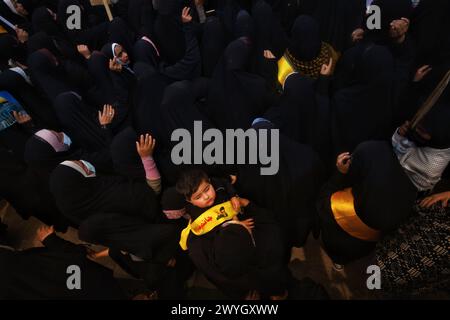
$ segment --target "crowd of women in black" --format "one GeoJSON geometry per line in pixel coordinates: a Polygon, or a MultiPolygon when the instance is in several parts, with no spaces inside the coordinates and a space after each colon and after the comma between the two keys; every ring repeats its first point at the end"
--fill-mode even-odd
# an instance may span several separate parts
{"type": "MultiPolygon", "coordinates": [[[[119,0],[111,8],[114,18],[109,20],[102,6],[92,6],[88,0],[1,0],[0,5],[0,103],[19,103],[24,110],[3,114],[0,135],[0,195],[25,219],[34,216],[48,226],[39,229],[38,236],[44,247],[18,251],[0,245],[0,297],[16,299],[57,298],[117,299],[126,298],[109,270],[92,261],[106,254],[161,298],[186,299],[186,282],[197,268],[228,297],[240,299],[301,299],[328,298],[322,287],[309,279],[295,279],[287,268],[292,248],[304,246],[309,236],[320,237],[322,246],[339,271],[351,262],[373,253],[381,269],[384,294],[395,297],[406,297],[449,288],[449,235],[450,89],[446,89],[430,111],[417,124],[410,121],[450,68],[449,2],[444,0],[330,0],[302,1],[280,0],[119,0]],[[177,127],[193,131],[194,121],[202,121],[203,128],[232,129],[279,130],[279,172],[271,176],[260,175],[260,165],[175,165],[171,160],[171,134],[177,127]],[[54,232],[66,232],[69,226],[77,229],[81,241],[106,246],[106,251],[95,253],[59,238],[54,232]],[[78,265],[83,269],[82,290],[67,290],[67,265],[78,265]],[[380,28],[368,29],[367,5],[378,5],[381,10],[380,28]],[[212,228],[204,228],[216,205],[225,204],[212,228]],[[75,18],[70,6],[81,9],[75,18]]],[[[0,233],[6,233],[6,225],[0,224],[0,233]]]]}

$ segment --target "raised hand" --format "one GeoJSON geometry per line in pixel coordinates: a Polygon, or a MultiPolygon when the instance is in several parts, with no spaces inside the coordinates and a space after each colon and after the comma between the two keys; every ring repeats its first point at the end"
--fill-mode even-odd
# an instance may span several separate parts
{"type": "Polygon", "coordinates": [[[100,125],[103,126],[109,125],[113,120],[115,114],[115,110],[111,105],[105,104],[103,107],[103,111],[98,111],[98,117],[100,125]]]}
{"type": "Polygon", "coordinates": [[[18,124],[24,124],[31,121],[32,120],[31,116],[26,113],[22,112],[12,111],[14,117],[18,124]]]}
{"type": "Polygon", "coordinates": [[[349,152],[345,152],[338,155],[336,163],[336,166],[339,172],[343,173],[341,174],[346,174],[348,173],[351,162],[351,156],[349,152]]]}
{"type": "Polygon", "coordinates": [[[77,50],[85,59],[89,59],[91,55],[91,53],[87,45],[81,44],[79,45],[77,45],[77,50]]]}
{"type": "Polygon", "coordinates": [[[188,7],[184,7],[182,11],[182,13],[181,18],[183,23],[188,23],[192,21],[192,16],[190,14],[190,8],[188,7]]]}
{"type": "Polygon", "coordinates": [[[116,61],[116,58],[112,59],[110,59],[109,62],[109,69],[112,71],[117,72],[121,72],[122,70],[122,65],[116,61]]]}
{"type": "Polygon", "coordinates": [[[54,233],[54,228],[53,226],[49,226],[45,225],[40,227],[39,227],[37,231],[37,239],[41,242],[43,242],[50,234],[54,233]]]}
{"type": "Polygon", "coordinates": [[[421,67],[416,71],[413,81],[415,82],[418,82],[422,80],[432,69],[430,65],[425,65],[421,67]]]}
{"type": "Polygon", "coordinates": [[[321,68],[320,74],[324,76],[330,76],[332,72],[333,62],[332,58],[330,58],[328,64],[323,64],[321,68]]]}
{"type": "Polygon", "coordinates": [[[394,39],[397,43],[401,43],[405,40],[406,34],[409,28],[410,21],[406,18],[400,18],[402,19],[393,20],[390,24],[390,28],[389,33],[390,37],[394,39]]]}
{"type": "Polygon", "coordinates": [[[136,147],[137,151],[141,158],[146,158],[144,157],[152,156],[156,145],[156,140],[149,134],[144,134],[146,135],[141,135],[139,141],[136,141],[136,147]]]}
{"type": "Polygon", "coordinates": [[[264,50],[263,54],[266,59],[276,59],[276,58],[270,50],[264,50]]]}

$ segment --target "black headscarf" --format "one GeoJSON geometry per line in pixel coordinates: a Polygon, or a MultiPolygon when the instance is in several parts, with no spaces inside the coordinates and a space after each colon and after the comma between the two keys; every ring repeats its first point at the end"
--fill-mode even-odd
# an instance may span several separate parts
{"type": "Polygon", "coordinates": [[[301,15],[296,19],[292,29],[290,43],[286,51],[285,56],[295,71],[315,79],[319,77],[322,65],[329,63],[330,57],[335,61],[339,58],[332,46],[325,42],[321,41],[320,30],[318,22],[311,17],[306,15],[301,15]]]}
{"type": "Polygon", "coordinates": [[[110,147],[111,156],[113,161],[115,171],[125,176],[132,178],[141,178],[141,179],[145,177],[145,172],[140,158],[136,150],[136,146],[135,142],[139,139],[137,135],[133,128],[127,127],[119,133],[114,137],[110,147]]]}
{"type": "Polygon", "coordinates": [[[429,64],[433,65],[433,69],[436,70],[436,64],[450,61],[450,41],[449,37],[444,37],[438,32],[435,30],[446,30],[450,29],[450,21],[447,17],[447,14],[450,10],[450,2],[445,0],[421,0],[418,6],[414,9],[411,21],[409,32],[414,38],[416,43],[416,48],[418,57],[417,60],[418,65],[429,64]]]}
{"type": "Polygon", "coordinates": [[[268,110],[266,114],[277,126],[286,135],[298,142],[316,147],[316,142],[318,138],[325,139],[327,134],[326,130],[319,131],[319,128],[324,128],[330,125],[328,122],[326,124],[322,123],[326,115],[318,116],[319,111],[325,113],[329,110],[323,110],[319,107],[314,86],[314,80],[297,73],[291,75],[286,79],[281,99],[277,107],[268,110]]]}
{"type": "Polygon", "coordinates": [[[28,15],[31,15],[36,5],[35,1],[31,0],[17,0],[17,3],[21,4],[23,7],[28,13],[28,15]]]}
{"type": "Polygon", "coordinates": [[[158,15],[155,22],[154,29],[155,35],[158,47],[159,48],[163,59],[170,65],[175,63],[183,57],[186,49],[181,19],[182,4],[176,0],[165,0],[160,2],[158,10],[158,15]]]}
{"type": "Polygon", "coordinates": [[[66,151],[60,152],[56,152],[54,148],[47,142],[34,135],[29,138],[25,146],[24,159],[28,165],[35,167],[43,168],[47,169],[49,173],[60,163],[66,160],[77,159],[79,156],[79,152],[70,149],[66,151]]]}
{"type": "Polygon", "coordinates": [[[8,60],[11,59],[18,61],[23,64],[26,64],[26,50],[20,46],[17,40],[12,35],[6,34],[2,34],[0,37],[0,70],[8,68],[8,60]]]}
{"type": "Polygon", "coordinates": [[[314,59],[320,53],[321,45],[320,30],[319,25],[311,16],[301,15],[296,19],[291,32],[291,43],[288,48],[291,53],[298,59],[304,61],[309,61],[314,59]]]}
{"type": "Polygon", "coordinates": [[[62,31],[55,20],[46,7],[39,7],[33,12],[32,17],[32,24],[35,33],[41,31],[45,33],[50,36],[58,36],[63,37],[62,31]]]}
{"type": "Polygon", "coordinates": [[[217,268],[217,270],[227,277],[234,278],[241,276],[250,272],[251,268],[257,264],[257,257],[256,248],[253,242],[252,237],[244,226],[231,224],[227,226],[219,228],[213,240],[214,254],[210,257],[217,268]]]}
{"type": "Polygon", "coordinates": [[[398,227],[410,215],[416,196],[416,189],[405,173],[392,149],[390,142],[374,141],[361,143],[352,154],[352,160],[349,172],[349,176],[353,182],[352,185],[352,192],[354,196],[355,211],[364,223],[377,230],[384,231],[391,231],[398,227]]]}
{"type": "Polygon", "coordinates": [[[329,43],[336,49],[341,52],[351,45],[351,33],[362,24],[366,9],[366,0],[317,0],[317,6],[313,15],[319,23],[322,37],[323,40],[329,43]]]}
{"type": "Polygon", "coordinates": [[[238,38],[245,37],[251,40],[252,41],[254,41],[254,33],[255,35],[253,20],[252,18],[247,11],[243,10],[240,10],[237,14],[235,23],[234,28],[234,38],[238,38]]]}
{"type": "Polygon", "coordinates": [[[251,124],[255,117],[262,115],[264,111],[265,80],[261,77],[246,71],[250,62],[251,46],[247,38],[240,38],[230,43],[227,47],[224,54],[216,67],[211,83],[208,98],[208,105],[207,112],[209,117],[219,129],[232,128],[248,128],[251,124]]]}
{"type": "Polygon", "coordinates": [[[45,93],[48,99],[53,102],[60,93],[76,90],[69,82],[61,65],[57,58],[48,49],[42,48],[29,55],[27,62],[28,62],[30,72],[34,85],[45,93]]]}
{"type": "Polygon", "coordinates": [[[203,75],[207,77],[211,77],[218,62],[225,48],[226,44],[226,38],[224,26],[220,20],[221,19],[213,18],[212,19],[208,19],[204,25],[203,34],[201,45],[202,63],[202,67],[203,75]]]}

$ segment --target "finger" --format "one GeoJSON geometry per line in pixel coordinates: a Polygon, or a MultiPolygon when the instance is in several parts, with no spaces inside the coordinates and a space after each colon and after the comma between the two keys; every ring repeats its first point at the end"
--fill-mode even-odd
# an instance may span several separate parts
{"type": "Polygon", "coordinates": [[[420,206],[425,207],[426,204],[429,198],[429,197],[425,198],[420,201],[420,206]]]}
{"type": "Polygon", "coordinates": [[[429,65],[425,65],[421,67],[417,70],[420,72],[423,72],[430,67],[429,65]]]}
{"type": "Polygon", "coordinates": [[[331,67],[333,60],[334,59],[330,58],[329,62],[330,63],[326,66],[331,67]]]}
{"type": "Polygon", "coordinates": [[[428,202],[427,207],[430,207],[436,203],[440,201],[441,200],[437,197],[434,197],[428,202]]]}
{"type": "Polygon", "coordinates": [[[427,67],[427,69],[423,71],[423,75],[425,75],[429,73],[432,69],[430,66],[428,69],[427,67]]]}
{"type": "Polygon", "coordinates": [[[431,196],[432,197],[428,197],[423,200],[423,207],[430,207],[432,205],[433,201],[433,197],[431,196]]]}
{"type": "Polygon", "coordinates": [[[98,111],[98,118],[101,119],[102,118],[102,114],[101,111],[98,111]]]}
{"type": "Polygon", "coordinates": [[[138,141],[134,142],[136,143],[136,148],[139,153],[140,147],[140,145],[138,141]]]}
{"type": "Polygon", "coordinates": [[[144,135],[140,135],[140,145],[144,145],[145,139],[144,135]]]}

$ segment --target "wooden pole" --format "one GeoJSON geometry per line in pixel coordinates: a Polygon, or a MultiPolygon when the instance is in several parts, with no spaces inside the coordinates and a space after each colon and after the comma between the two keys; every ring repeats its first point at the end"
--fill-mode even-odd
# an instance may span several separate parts
{"type": "Polygon", "coordinates": [[[113,19],[113,17],[107,0],[103,0],[103,5],[107,14],[109,21],[112,21],[113,19]]]}
{"type": "Polygon", "coordinates": [[[417,112],[411,121],[411,128],[415,128],[417,125],[429,111],[430,111],[442,94],[450,81],[450,70],[448,70],[446,74],[442,80],[440,81],[438,85],[417,112]]]}

